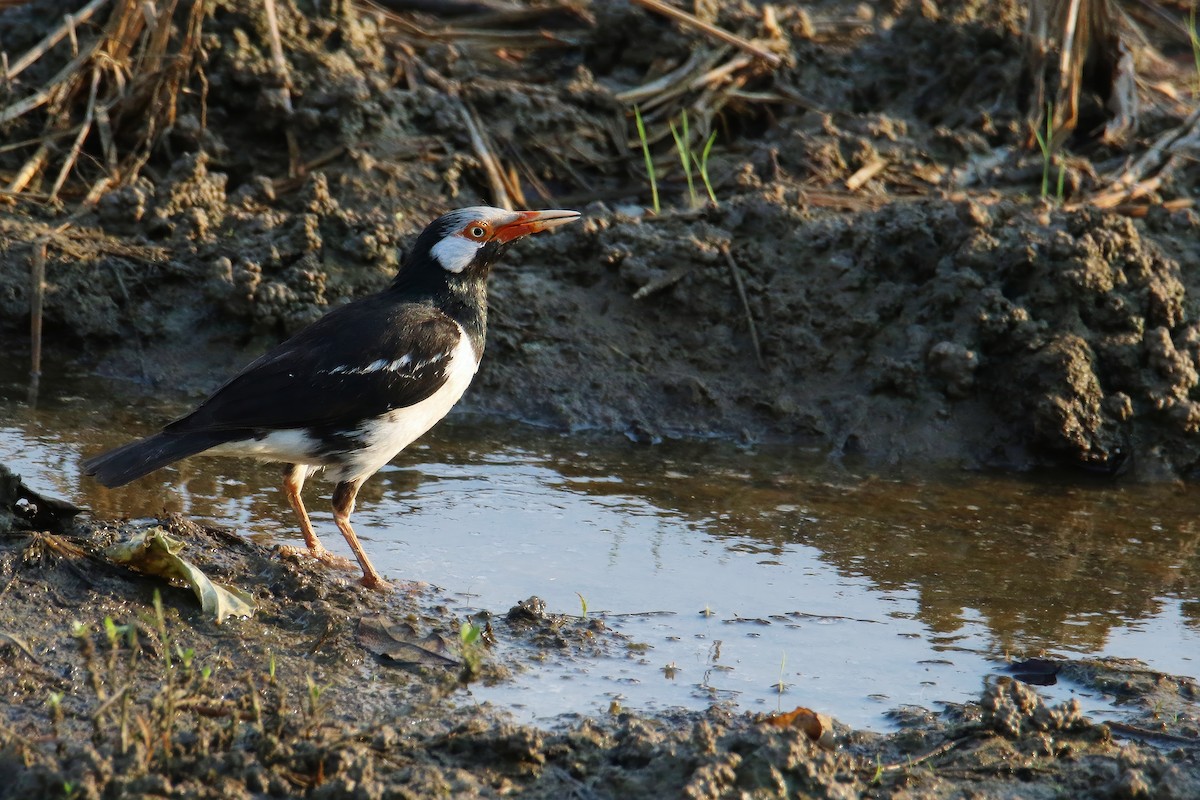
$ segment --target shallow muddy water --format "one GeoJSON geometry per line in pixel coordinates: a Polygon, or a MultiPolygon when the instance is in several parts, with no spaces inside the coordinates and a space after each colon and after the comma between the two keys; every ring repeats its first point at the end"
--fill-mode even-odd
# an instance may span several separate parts
{"type": "MultiPolygon", "coordinates": [[[[597,616],[629,640],[601,656],[552,653],[508,684],[473,688],[473,699],[510,707],[522,720],[548,722],[559,714],[603,712],[613,703],[649,711],[727,701],[750,711],[807,705],[857,727],[887,729],[890,708],[976,699],[986,677],[1003,672],[1005,657],[1107,655],[1140,659],[1167,673],[1200,674],[1200,498],[1186,486],[1069,482],[1053,476],[980,475],[951,471],[883,476],[793,448],[669,442],[656,446],[560,435],[522,426],[458,418],[438,429],[366,485],[354,520],[364,545],[385,577],[434,583],[455,611],[502,613],[517,601],[537,594],[552,613],[597,616]]],[[[11,368],[0,379],[0,458],[37,490],[67,498],[104,518],[151,516],[167,508],[239,530],[264,542],[295,543],[300,539],[273,467],[229,460],[194,459],[112,492],[79,475],[80,458],[147,432],[185,408],[182,397],[153,398],[97,379],[48,378],[36,410],[23,403],[25,379],[11,368]]],[[[305,496],[319,533],[329,548],[349,555],[328,513],[328,485],[314,480],[305,496]]],[[[1044,690],[1053,697],[1079,696],[1086,713],[1116,714],[1107,696],[1062,683],[1044,690]]]]}

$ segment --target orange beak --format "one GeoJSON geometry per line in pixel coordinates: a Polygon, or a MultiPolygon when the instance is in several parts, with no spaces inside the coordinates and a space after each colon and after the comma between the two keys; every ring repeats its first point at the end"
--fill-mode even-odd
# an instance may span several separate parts
{"type": "Polygon", "coordinates": [[[522,237],[577,220],[580,216],[579,212],[567,210],[546,210],[542,211],[521,211],[513,212],[513,219],[498,225],[494,228],[493,238],[504,243],[510,242],[522,237]]]}

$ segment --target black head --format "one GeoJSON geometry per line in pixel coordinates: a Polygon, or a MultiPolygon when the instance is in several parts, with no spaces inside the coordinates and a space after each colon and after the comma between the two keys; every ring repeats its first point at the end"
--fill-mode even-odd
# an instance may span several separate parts
{"type": "Polygon", "coordinates": [[[396,283],[409,285],[432,283],[458,284],[484,281],[493,265],[513,241],[530,234],[579,219],[579,212],[558,210],[538,211],[511,211],[485,206],[473,206],[452,211],[431,222],[418,237],[410,251],[409,257],[397,276],[396,283]]]}

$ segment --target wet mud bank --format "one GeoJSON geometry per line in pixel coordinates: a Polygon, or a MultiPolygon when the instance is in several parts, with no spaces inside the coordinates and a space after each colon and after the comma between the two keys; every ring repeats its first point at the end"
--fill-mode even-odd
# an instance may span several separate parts
{"type": "MultiPolygon", "coordinates": [[[[543,44],[506,61],[488,38],[453,37],[454,21],[398,18],[349,6],[326,10],[281,3],[279,24],[290,67],[290,112],[279,104],[268,27],[256,13],[217,2],[203,19],[193,77],[206,91],[175,96],[176,117],[137,174],[66,216],[13,194],[0,221],[0,323],[13,346],[24,347],[30,312],[29,268],[37,249],[46,246],[45,341],[54,357],[78,361],[100,373],[203,394],[239,363],[346,300],[384,286],[410,237],[446,207],[497,201],[489,156],[511,167],[507,199],[530,206],[570,205],[586,212],[585,224],[525,244],[493,277],[489,351],[465,408],[565,429],[599,429],[650,441],[665,435],[796,442],[880,464],[943,462],[1022,469],[1045,464],[1157,478],[1191,475],[1200,460],[1196,439],[1198,216],[1189,203],[1196,167],[1185,165],[1136,220],[1086,205],[1122,152],[1090,144],[1068,162],[1065,202],[1037,199],[1040,159],[1027,150],[1016,94],[1021,80],[1020,7],[898,4],[875,15],[839,3],[777,11],[771,26],[746,7],[716,8],[714,22],[766,38],[766,47],[787,55],[776,67],[754,66],[632,5],[604,3],[536,18],[543,44]],[[687,186],[667,129],[690,107],[695,130],[717,134],[708,169],[718,206],[687,186]],[[737,91],[713,97],[662,78],[692,58],[736,76],[737,91]],[[644,103],[664,208],[646,212],[648,184],[629,110],[644,103]],[[964,84],[934,51],[984,65],[964,84]]],[[[44,0],[5,12],[6,48],[36,40],[27,15],[70,5],[44,0]]],[[[1135,149],[1180,121],[1184,106],[1163,102],[1147,107],[1135,149]]],[[[26,84],[49,78],[62,55],[56,48],[22,73],[26,84]]],[[[17,149],[0,155],[5,168],[22,168],[17,149]]],[[[513,37],[517,23],[500,18],[495,32],[513,37]]],[[[13,133],[37,131],[21,116],[13,133]]]]}
{"type": "Polygon", "coordinates": [[[464,645],[459,621],[425,588],[385,595],[361,589],[347,576],[175,516],[136,525],[69,525],[50,531],[25,530],[29,504],[12,506],[0,539],[0,578],[4,583],[0,676],[8,690],[0,724],[0,774],[9,798],[152,796],[227,797],[593,797],[597,798],[848,797],[1040,796],[1189,798],[1200,792],[1197,740],[1200,728],[1196,683],[1123,662],[1041,662],[984,687],[979,702],[932,711],[899,708],[893,734],[855,731],[813,714],[754,715],[715,705],[709,711],[645,717],[614,707],[606,717],[566,717],[550,730],[518,724],[502,711],[472,702],[469,687],[567,651],[593,653],[615,643],[599,621],[547,615],[533,600],[478,622],[488,631],[478,644],[464,645]],[[259,607],[254,617],[216,624],[199,610],[192,593],[110,562],[102,549],[140,527],[158,526],[185,544],[188,557],[215,579],[235,579],[259,607]],[[1121,696],[1135,712],[1132,723],[1109,726],[1086,719],[1073,701],[1050,708],[1024,680],[1039,681],[1056,672],[1121,696]]]}

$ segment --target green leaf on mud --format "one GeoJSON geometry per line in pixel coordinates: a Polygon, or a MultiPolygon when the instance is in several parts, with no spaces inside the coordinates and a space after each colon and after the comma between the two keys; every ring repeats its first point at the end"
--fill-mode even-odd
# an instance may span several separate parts
{"type": "Polygon", "coordinates": [[[237,588],[213,582],[196,566],[178,555],[185,546],[184,542],[169,536],[160,526],[148,530],[140,531],[128,540],[105,548],[103,554],[113,562],[128,566],[138,571],[170,580],[182,580],[189,584],[200,601],[204,612],[212,616],[219,625],[229,616],[248,617],[254,613],[256,607],[250,595],[237,588]]]}

